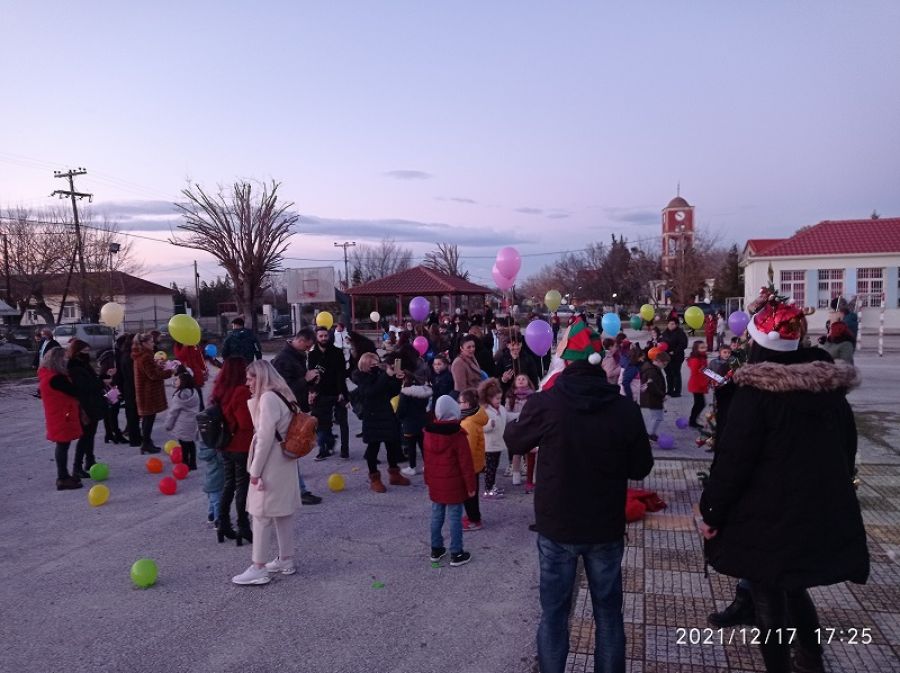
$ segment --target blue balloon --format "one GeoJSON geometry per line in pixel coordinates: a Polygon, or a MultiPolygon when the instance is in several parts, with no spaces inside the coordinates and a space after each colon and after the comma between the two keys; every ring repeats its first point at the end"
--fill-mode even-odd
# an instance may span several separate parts
{"type": "Polygon", "coordinates": [[[213,344],[209,344],[204,348],[205,355],[211,358],[216,357],[217,353],[217,347],[213,344]]]}
{"type": "Polygon", "coordinates": [[[621,331],[621,321],[618,315],[610,312],[603,315],[601,322],[602,331],[613,337],[621,331]]]}

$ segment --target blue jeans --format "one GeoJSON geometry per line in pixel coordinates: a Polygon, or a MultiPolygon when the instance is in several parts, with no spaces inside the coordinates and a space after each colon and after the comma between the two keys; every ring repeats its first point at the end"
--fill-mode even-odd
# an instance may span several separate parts
{"type": "Polygon", "coordinates": [[[208,515],[212,516],[214,521],[219,520],[220,504],[222,491],[214,491],[208,493],[208,515]]]}
{"type": "Polygon", "coordinates": [[[297,461],[298,467],[298,474],[299,486],[302,494],[307,492],[307,488],[301,473],[299,469],[299,461],[297,461]]]}
{"type": "Polygon", "coordinates": [[[623,604],[621,563],[624,551],[624,541],[599,544],[559,544],[539,534],[537,541],[540,567],[540,599],[542,611],[537,637],[538,655],[541,673],[563,673],[569,651],[569,629],[568,622],[575,580],[578,556],[582,556],[589,584],[596,630],[594,661],[594,673],[625,673],[625,639],[622,609],[623,604]]]}
{"type": "Polygon", "coordinates": [[[432,502],[431,529],[431,545],[432,549],[442,548],[444,544],[442,530],[445,518],[445,514],[449,514],[450,540],[450,554],[457,554],[463,551],[462,539],[463,540],[462,524],[461,520],[463,509],[463,503],[446,505],[432,502]]]}

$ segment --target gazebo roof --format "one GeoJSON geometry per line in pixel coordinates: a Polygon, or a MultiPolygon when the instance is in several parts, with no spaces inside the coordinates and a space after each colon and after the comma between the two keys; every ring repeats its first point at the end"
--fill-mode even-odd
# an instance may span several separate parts
{"type": "Polygon", "coordinates": [[[349,288],[346,292],[352,296],[403,296],[466,295],[491,294],[492,290],[464,279],[446,274],[423,266],[417,266],[364,284],[349,288]]]}

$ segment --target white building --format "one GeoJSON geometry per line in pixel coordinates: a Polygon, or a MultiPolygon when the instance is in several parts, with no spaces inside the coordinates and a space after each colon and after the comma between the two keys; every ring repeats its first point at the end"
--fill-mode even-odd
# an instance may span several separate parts
{"type": "Polygon", "coordinates": [[[900,294],[898,290],[900,263],[900,217],[879,219],[826,221],[802,229],[787,239],[752,239],[747,241],[741,261],[745,275],[745,302],[751,301],[768,282],[769,265],[773,269],[775,286],[784,294],[792,296],[798,304],[816,308],[817,312],[809,317],[810,328],[815,331],[823,331],[833,299],[842,297],[856,306],[863,329],[871,332],[879,323],[883,303],[885,329],[900,330],[900,294]]]}

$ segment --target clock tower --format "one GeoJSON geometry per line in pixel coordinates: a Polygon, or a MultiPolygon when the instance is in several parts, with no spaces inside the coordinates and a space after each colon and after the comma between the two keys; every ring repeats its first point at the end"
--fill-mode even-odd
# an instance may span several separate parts
{"type": "Polygon", "coordinates": [[[678,256],[687,248],[693,245],[694,235],[694,208],[680,194],[669,202],[667,206],[662,210],[662,254],[661,258],[663,270],[667,272],[671,271],[678,256]]]}

